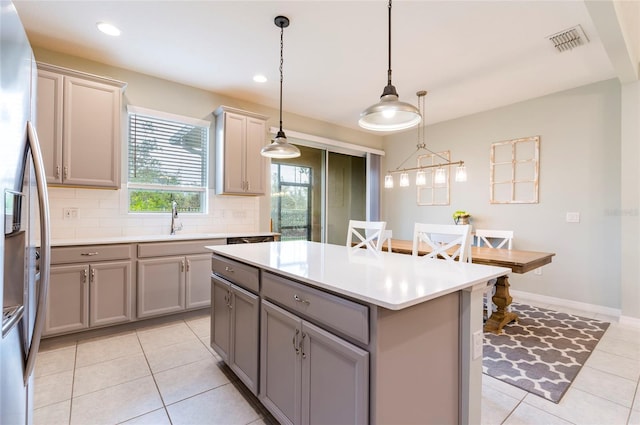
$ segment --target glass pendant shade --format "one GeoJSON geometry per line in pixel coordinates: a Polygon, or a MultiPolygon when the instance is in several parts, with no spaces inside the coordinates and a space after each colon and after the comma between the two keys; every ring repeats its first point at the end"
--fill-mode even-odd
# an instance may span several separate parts
{"type": "Polygon", "coordinates": [[[434,182],[436,184],[444,184],[446,181],[446,172],[444,168],[438,168],[435,173],[434,182]]]}
{"type": "Polygon", "coordinates": [[[393,177],[391,174],[387,174],[385,177],[384,183],[384,187],[388,189],[390,189],[394,187],[394,184],[393,177]]]}
{"type": "Polygon", "coordinates": [[[421,170],[418,170],[416,174],[416,186],[425,186],[426,184],[426,172],[421,170]]]}
{"type": "Polygon", "coordinates": [[[400,178],[399,186],[402,187],[408,187],[409,185],[409,177],[408,173],[401,173],[400,178]]]}
{"type": "Polygon", "coordinates": [[[465,165],[461,165],[456,168],[455,182],[466,182],[467,180],[467,174],[465,165]]]}
{"type": "MultiPolygon", "coordinates": [[[[377,131],[394,131],[406,129],[414,126],[420,123],[422,118],[417,108],[411,104],[399,101],[397,93],[382,95],[379,102],[363,111],[360,116],[359,123],[360,127],[370,130],[377,131]]],[[[394,93],[396,88],[393,88],[394,93]]]]}
{"type": "Polygon", "coordinates": [[[283,131],[279,131],[277,135],[273,140],[271,144],[264,146],[261,150],[261,155],[266,157],[275,158],[295,158],[301,155],[300,151],[297,147],[293,145],[288,143],[286,136],[283,131]]]}

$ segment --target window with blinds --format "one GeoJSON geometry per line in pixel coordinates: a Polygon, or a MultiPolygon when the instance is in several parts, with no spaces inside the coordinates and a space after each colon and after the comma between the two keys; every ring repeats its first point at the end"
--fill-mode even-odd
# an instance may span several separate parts
{"type": "Polygon", "coordinates": [[[170,212],[172,201],[177,201],[179,212],[206,213],[208,138],[209,122],[130,107],[129,112],[128,175],[129,212],[170,212]]]}

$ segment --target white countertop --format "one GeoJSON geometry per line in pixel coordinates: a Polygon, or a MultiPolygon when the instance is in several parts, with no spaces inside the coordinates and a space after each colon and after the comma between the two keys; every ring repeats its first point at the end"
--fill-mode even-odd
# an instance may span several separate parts
{"type": "Polygon", "coordinates": [[[52,241],[52,246],[100,245],[107,244],[129,243],[152,242],[161,242],[180,241],[210,239],[223,239],[237,237],[270,236],[279,235],[279,233],[269,232],[245,232],[241,233],[209,233],[187,234],[165,235],[117,236],[119,237],[102,237],[75,239],[57,239],[52,241]]]}
{"type": "Polygon", "coordinates": [[[213,252],[304,282],[310,285],[393,310],[398,310],[472,286],[478,283],[483,283],[511,272],[509,268],[426,259],[405,254],[379,252],[364,249],[348,250],[345,246],[303,241],[288,241],[253,244],[208,246],[213,252]]]}

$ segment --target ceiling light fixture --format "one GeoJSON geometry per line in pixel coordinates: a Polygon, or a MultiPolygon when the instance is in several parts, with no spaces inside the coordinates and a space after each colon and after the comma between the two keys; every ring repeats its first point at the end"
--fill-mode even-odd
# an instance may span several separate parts
{"type": "Polygon", "coordinates": [[[122,33],[121,32],[118,28],[113,25],[106,22],[98,22],[96,25],[99,30],[105,34],[112,36],[118,36],[122,33]]]}
{"type": "Polygon", "coordinates": [[[411,104],[399,101],[397,90],[392,84],[391,55],[391,17],[392,1],[389,0],[388,7],[388,69],[387,73],[388,79],[386,87],[384,88],[379,102],[369,107],[362,112],[358,124],[363,128],[375,131],[393,131],[406,129],[414,126],[420,123],[422,118],[419,111],[411,104]]]}
{"type": "Polygon", "coordinates": [[[283,28],[288,27],[290,22],[288,18],[284,16],[277,16],[274,20],[275,25],[280,28],[280,81],[279,130],[276,136],[269,145],[265,146],[261,149],[261,155],[266,157],[275,158],[294,158],[300,156],[300,150],[295,146],[288,143],[286,136],[282,128],[282,97],[283,75],[283,28]]]}
{"type": "MultiPolygon", "coordinates": [[[[441,155],[427,148],[424,141],[424,124],[418,128],[418,140],[417,149],[408,157],[394,170],[387,171],[384,181],[384,187],[389,189],[394,187],[394,174],[400,174],[400,187],[409,187],[409,177],[408,172],[412,171],[416,171],[416,187],[425,186],[427,183],[427,174],[425,170],[433,168],[437,168],[432,175],[434,185],[441,185],[445,183],[447,175],[444,167],[457,166],[455,178],[455,182],[463,182],[467,181],[466,169],[463,161],[452,162],[441,155]],[[425,150],[431,154],[440,158],[445,162],[436,164],[420,166],[409,168],[401,168],[408,160],[420,150],[425,150]]],[[[420,91],[416,93],[418,97],[421,116],[424,116],[424,98],[428,92],[420,91]]]]}

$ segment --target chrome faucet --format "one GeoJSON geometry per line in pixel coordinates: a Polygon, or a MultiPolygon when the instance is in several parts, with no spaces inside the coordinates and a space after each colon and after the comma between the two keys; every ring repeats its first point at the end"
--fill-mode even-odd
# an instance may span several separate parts
{"type": "Polygon", "coordinates": [[[170,235],[175,235],[176,230],[177,231],[182,230],[182,222],[178,225],[176,225],[176,220],[178,217],[177,206],[177,202],[172,200],[171,226],[170,233],[170,235]]]}

